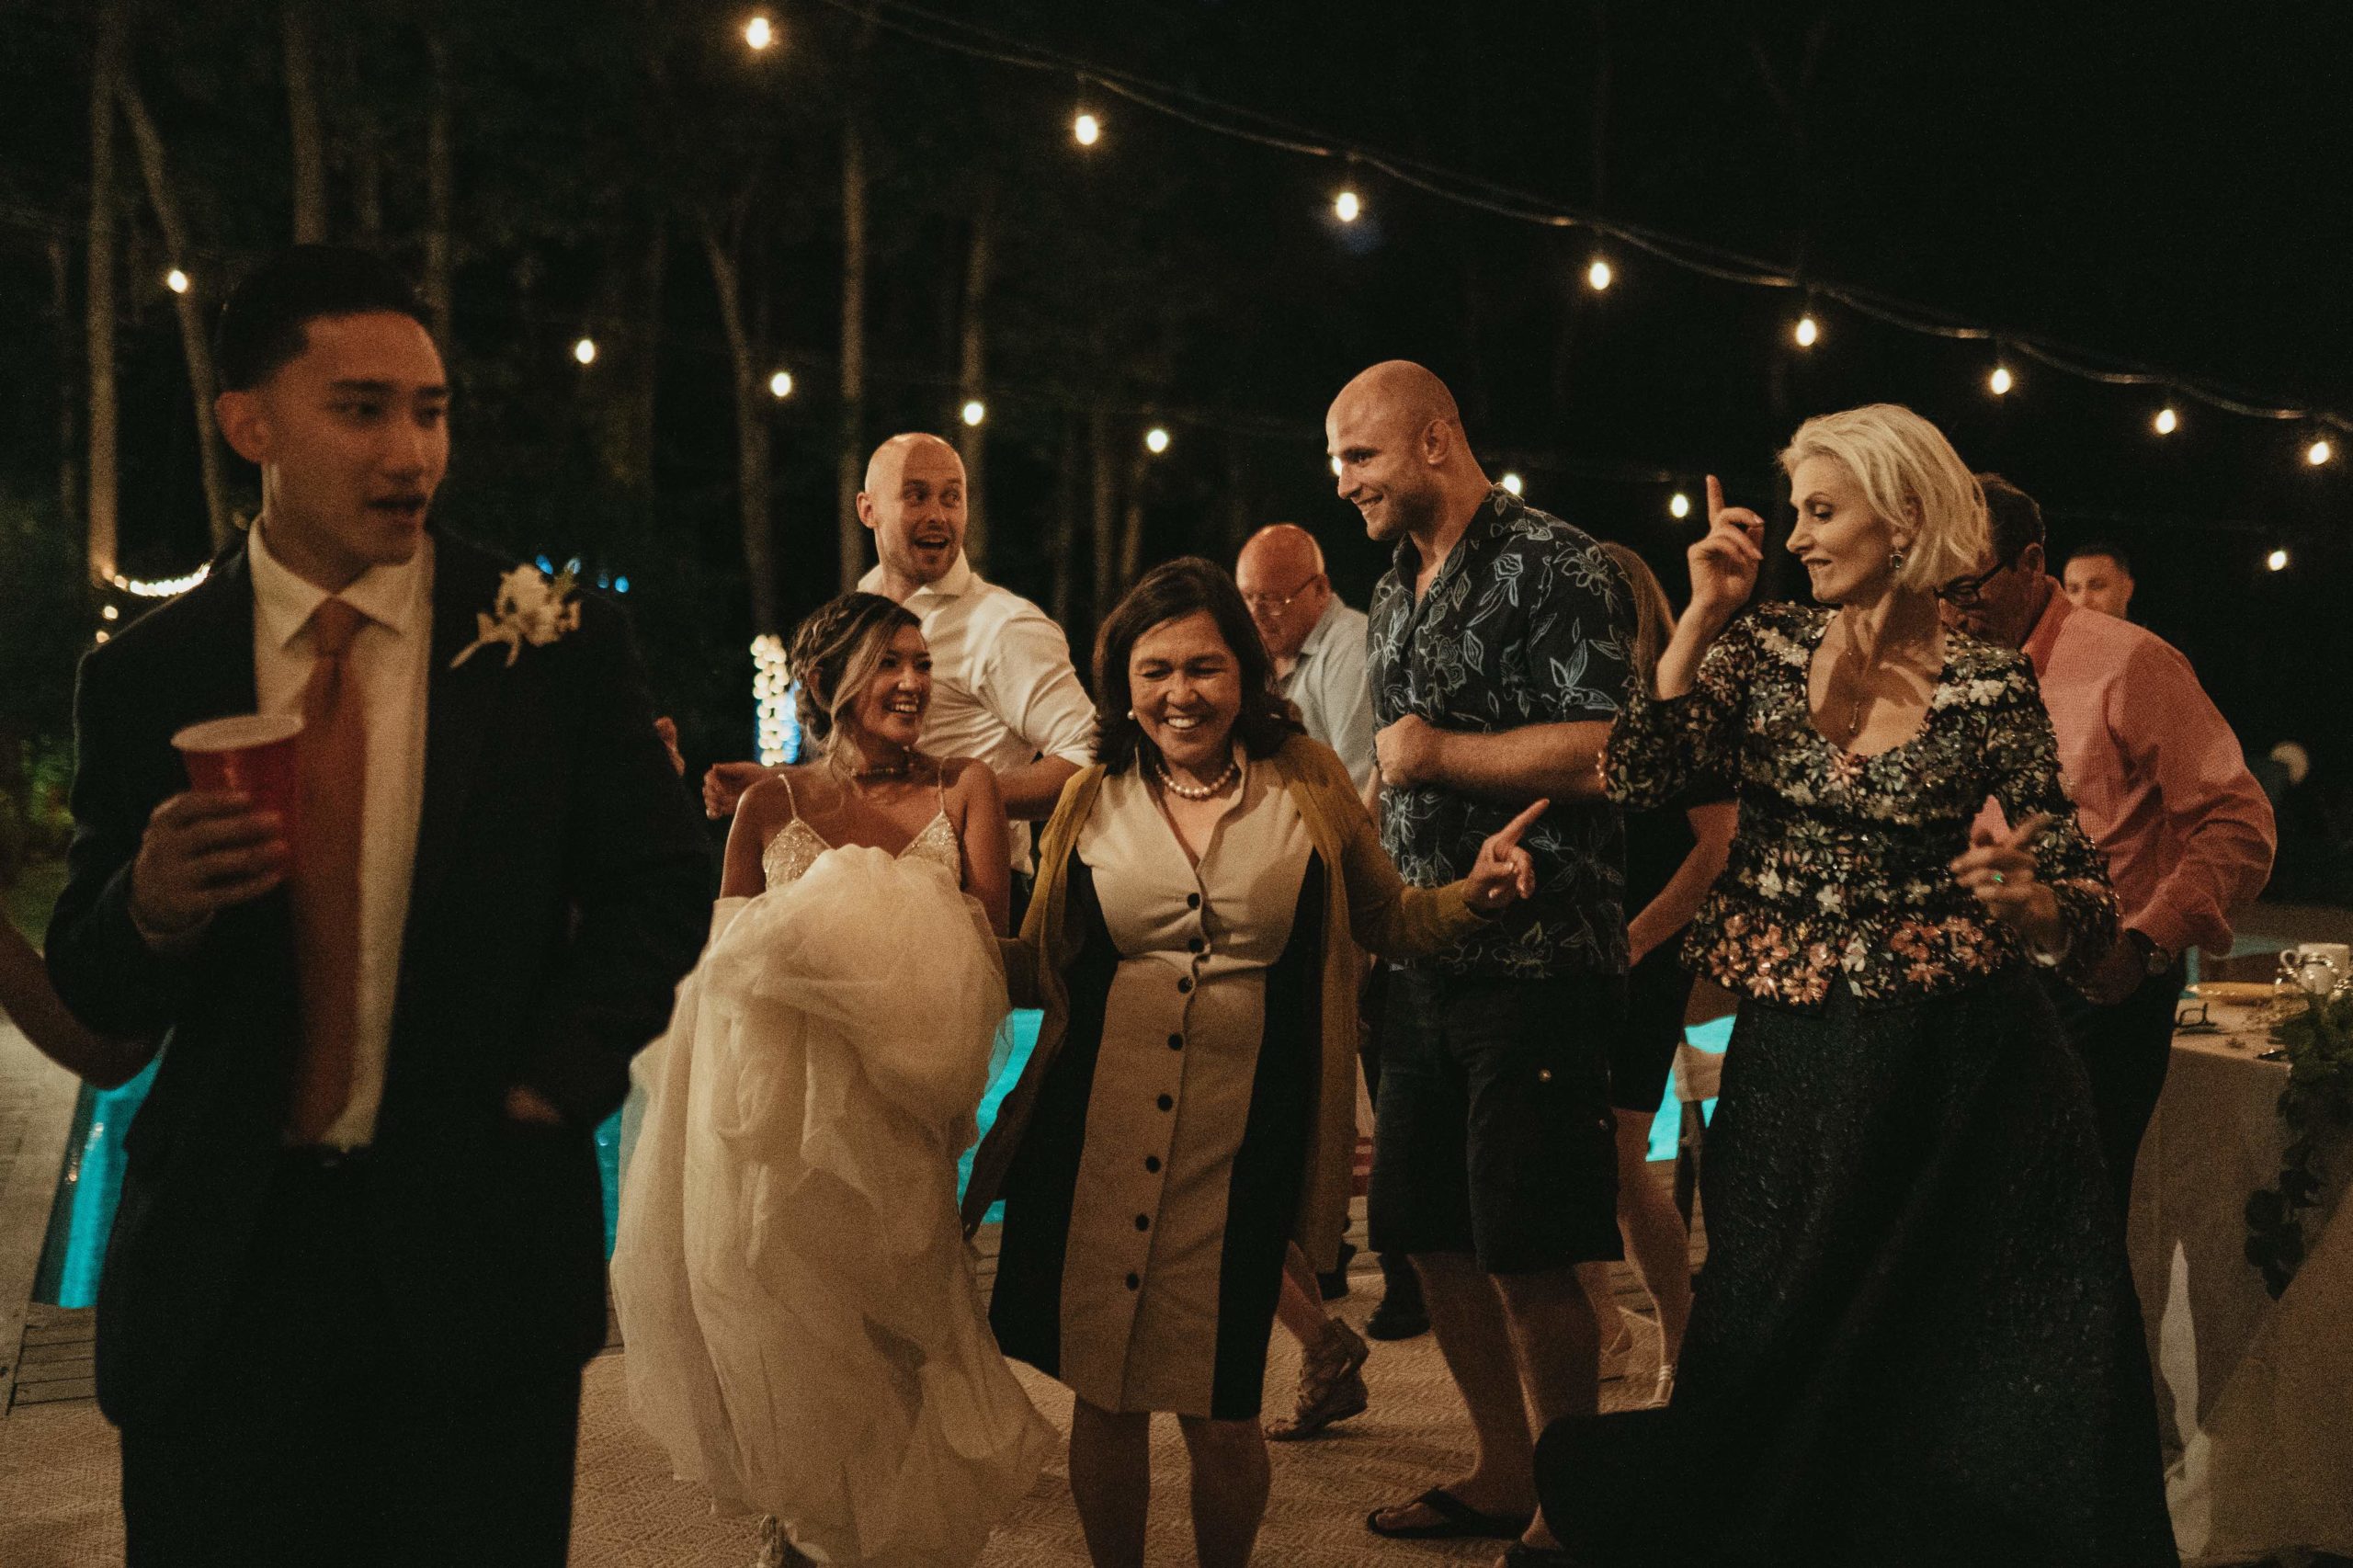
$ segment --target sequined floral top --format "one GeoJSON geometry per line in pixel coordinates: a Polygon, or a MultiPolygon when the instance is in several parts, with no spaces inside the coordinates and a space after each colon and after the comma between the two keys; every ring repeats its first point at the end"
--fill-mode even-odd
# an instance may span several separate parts
{"type": "Polygon", "coordinates": [[[2118,912],[2101,856],[2082,829],[2061,783],[2055,737],[2025,655],[1954,631],[1921,729],[1887,752],[1861,756],[1830,743],[1813,722],[1808,692],[1809,664],[1832,618],[1828,609],[1778,603],[1753,609],[1730,626],[1706,654],[1691,692],[1672,700],[1635,694],[1615,730],[1603,763],[1610,797],[1630,808],[1658,808],[1699,786],[1731,787],[1742,809],[1728,866],[1693,923],[1683,951],[1687,964],[1742,995],[1808,1010],[1824,1005],[1840,975],[1863,1006],[1886,1006],[1962,989],[2027,960],[2027,943],[1984,908],[1948,869],[1989,794],[2013,823],[2039,811],[2053,819],[2037,844],[2038,876],[2052,886],[2069,942],[2058,967],[2072,982],[2113,943],[2118,912]]]}

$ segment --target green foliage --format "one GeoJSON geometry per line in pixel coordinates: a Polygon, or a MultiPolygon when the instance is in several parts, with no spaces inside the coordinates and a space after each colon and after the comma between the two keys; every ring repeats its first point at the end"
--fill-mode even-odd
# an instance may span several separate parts
{"type": "Polygon", "coordinates": [[[2290,1133],[2276,1184],[2250,1195],[2245,1206],[2247,1261],[2260,1271],[2271,1297],[2282,1295],[2306,1254],[2301,1213],[2318,1205],[2324,1189],[2323,1144],[2334,1148],[2353,1119],[2353,988],[2340,988],[2332,997],[2308,997],[2301,1008],[2277,1026],[2273,1032],[2290,1064],[2290,1078],[2279,1099],[2279,1112],[2290,1133]]]}

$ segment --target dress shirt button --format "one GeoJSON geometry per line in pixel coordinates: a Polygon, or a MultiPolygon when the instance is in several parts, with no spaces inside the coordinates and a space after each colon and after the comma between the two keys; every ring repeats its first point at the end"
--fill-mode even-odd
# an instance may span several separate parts
{"type": "Polygon", "coordinates": [[[1197,936],[1189,939],[1188,946],[1190,951],[1196,954],[1200,954],[1206,951],[1208,944],[1203,937],[1197,936]]]}
{"type": "Polygon", "coordinates": [[[1179,978],[1176,987],[1181,994],[1189,992],[1193,987],[1193,980],[1188,976],[1179,978]]]}
{"type": "Polygon", "coordinates": [[[1150,1220],[1147,1215],[1140,1214],[1135,1217],[1135,1227],[1140,1232],[1149,1231],[1150,1226],[1150,1220]]]}
{"type": "Polygon", "coordinates": [[[1162,1167],[1162,1161],[1155,1155],[1146,1155],[1143,1165],[1148,1173],[1157,1174],[1162,1167]]]}
{"type": "Polygon", "coordinates": [[[1139,1290],[1141,1282],[1140,1276],[1134,1272],[1130,1272],[1126,1277],[1125,1281],[1126,1287],[1131,1291],[1139,1290]]]}
{"type": "Polygon", "coordinates": [[[1186,906],[1189,909],[1199,909],[1201,904],[1200,895],[1197,892],[1187,894],[1186,901],[1186,906]]]}
{"type": "Polygon", "coordinates": [[[1166,1094],[1159,1096],[1156,1102],[1158,1108],[1165,1112],[1173,1109],[1173,1097],[1166,1094]]]}
{"type": "Polygon", "coordinates": [[[1173,1051],[1182,1051],[1185,1042],[1183,1034],[1172,1033],[1167,1038],[1167,1047],[1173,1051]]]}

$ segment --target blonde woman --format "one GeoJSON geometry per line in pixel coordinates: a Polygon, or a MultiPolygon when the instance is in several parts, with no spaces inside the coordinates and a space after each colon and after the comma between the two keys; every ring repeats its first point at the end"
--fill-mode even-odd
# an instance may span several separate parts
{"type": "Polygon", "coordinates": [[[748,790],[734,817],[712,938],[680,993],[670,1032],[638,1060],[649,1103],[625,1176],[612,1274],[634,1414],[722,1511],[764,1515],[761,1564],[814,1561],[869,1568],[961,1568],[1034,1480],[1052,1437],[995,1349],[969,1276],[956,1211],[957,1157],[970,1142],[1006,994],[995,941],[1006,917],[1008,859],[1003,806],[986,766],[928,757],[915,748],[931,688],[929,656],[915,617],[882,597],[852,593],[820,608],[795,633],[790,659],[802,685],[804,732],[822,754],[748,790]]]}
{"type": "Polygon", "coordinates": [[[1734,785],[1742,816],[1727,869],[1694,922],[1686,957],[1742,997],[1702,1182],[1710,1249],[1668,1409],[1555,1425],[1539,1459],[1544,1510],[1579,1563],[2172,1564],[2148,1370],[2086,1082],[2033,972],[2040,964],[2072,977],[2108,950],[2117,915],[2102,866],[2061,786],[2053,733],[2023,656],[1939,626],[1934,587],[1972,566],[1987,532],[1980,486],[1939,431],[1908,409],[1876,404],[1806,422],[1780,457],[1797,518],[1785,546],[1805,567],[1817,606],[1745,606],[1762,562],[1763,520],[1709,486],[1710,532],[1689,551],[1692,600],[1659,663],[1654,690],[1631,700],[1604,759],[1612,798],[1655,809],[1705,778],[1734,785]],[[1696,1480],[1711,1489],[1712,1506],[1660,1516],[1648,1501],[1696,1480]],[[1972,834],[1990,795],[2014,827],[1972,834]]]}

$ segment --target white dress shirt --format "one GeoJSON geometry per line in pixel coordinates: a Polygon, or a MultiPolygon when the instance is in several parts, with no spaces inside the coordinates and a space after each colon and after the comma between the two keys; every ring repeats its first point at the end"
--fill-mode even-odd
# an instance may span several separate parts
{"type": "Polygon", "coordinates": [[[1338,755],[1361,794],[1373,772],[1375,721],[1368,672],[1368,617],[1348,607],[1335,593],[1303,642],[1290,675],[1280,682],[1280,692],[1299,708],[1308,735],[1332,748],[1338,755]]]}
{"type": "MultiPolygon", "coordinates": [[[[404,565],[372,567],[337,595],[368,618],[352,642],[349,659],[365,703],[367,764],[363,795],[357,1011],[351,1098],[322,1142],[347,1150],[371,1142],[381,1101],[424,788],[426,703],[432,621],[433,540],[428,535],[414,560],[404,565]]],[[[249,531],[247,551],[255,598],[255,663],[259,712],[299,712],[315,659],[309,620],[327,594],[276,560],[266,545],[266,516],[249,531]]]]}
{"type": "MultiPolygon", "coordinates": [[[[1000,774],[1027,765],[1043,755],[1084,767],[1093,759],[1094,708],[1073,669],[1066,635],[1036,605],[981,577],[961,553],[949,572],[903,602],[918,618],[933,660],[933,689],[919,744],[933,756],[977,758],[1000,774]]],[[[1010,824],[1011,861],[1017,869],[1028,865],[1030,835],[1027,823],[1010,824]]],[[[877,565],[858,585],[865,592],[882,594],[882,569],[877,565]]]]}

